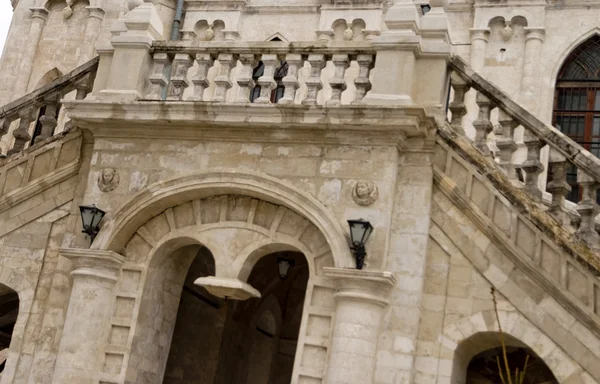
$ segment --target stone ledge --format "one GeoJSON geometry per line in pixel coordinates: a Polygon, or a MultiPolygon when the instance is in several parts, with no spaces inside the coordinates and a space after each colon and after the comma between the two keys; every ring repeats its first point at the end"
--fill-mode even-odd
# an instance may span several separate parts
{"type": "Polygon", "coordinates": [[[439,113],[438,109],[419,106],[395,107],[352,105],[333,107],[294,105],[268,105],[181,101],[104,102],[84,100],[80,101],[65,101],[64,105],[75,125],[91,130],[96,137],[148,138],[190,140],[214,140],[225,139],[229,141],[247,142],[258,141],[265,143],[295,142],[325,144],[398,145],[406,138],[417,137],[429,137],[435,126],[434,114],[439,113]]]}

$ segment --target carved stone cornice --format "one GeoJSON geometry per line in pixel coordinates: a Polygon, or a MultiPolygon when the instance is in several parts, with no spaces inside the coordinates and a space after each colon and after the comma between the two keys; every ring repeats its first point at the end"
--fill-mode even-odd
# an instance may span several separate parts
{"type": "Polygon", "coordinates": [[[428,137],[435,124],[433,115],[423,107],[409,106],[403,108],[361,105],[346,105],[335,107],[312,107],[301,105],[264,105],[205,102],[199,103],[182,101],[165,102],[143,101],[118,104],[85,99],[80,101],[64,101],[64,105],[74,123],[92,131],[96,137],[107,137],[200,140],[222,140],[242,142],[283,143],[301,142],[306,143],[347,145],[398,145],[407,137],[428,137]]]}
{"type": "Polygon", "coordinates": [[[46,8],[42,7],[31,7],[30,10],[32,14],[31,17],[35,20],[40,20],[42,23],[46,21],[48,17],[49,13],[49,12],[46,8]]]}
{"type": "Polygon", "coordinates": [[[387,271],[375,271],[351,269],[326,267],[323,270],[326,276],[334,280],[336,288],[336,292],[333,297],[337,300],[351,300],[364,301],[383,306],[387,305],[389,302],[388,298],[392,288],[396,285],[396,280],[392,273],[387,271]]]}
{"type": "Polygon", "coordinates": [[[60,255],[70,259],[72,263],[72,269],[70,275],[74,277],[76,276],[91,277],[116,282],[118,278],[118,274],[125,259],[124,257],[112,251],[89,249],[67,248],[61,248],[59,251],[60,255]]]}

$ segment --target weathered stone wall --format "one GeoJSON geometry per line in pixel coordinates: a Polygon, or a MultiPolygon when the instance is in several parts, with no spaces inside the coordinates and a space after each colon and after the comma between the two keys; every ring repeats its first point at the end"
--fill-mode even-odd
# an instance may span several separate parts
{"type": "Polygon", "coordinates": [[[383,265],[387,239],[387,230],[391,209],[398,155],[396,147],[373,147],[369,146],[343,147],[294,144],[288,145],[189,141],[96,139],[85,199],[94,202],[108,212],[115,210],[141,189],[156,182],[169,180],[186,175],[221,169],[237,169],[241,171],[256,171],[280,178],[313,195],[334,213],[343,227],[347,226],[344,219],[348,217],[361,217],[371,222],[375,228],[369,253],[370,269],[383,265]],[[361,207],[352,201],[352,191],[358,181],[371,181],[377,185],[380,197],[369,207],[361,207]],[[106,168],[114,168],[119,175],[119,183],[115,190],[105,193],[99,190],[98,181],[101,171],[106,168]]]}
{"type": "MultiPolygon", "coordinates": [[[[416,373],[415,382],[427,383],[437,379],[439,383],[463,383],[467,361],[462,361],[455,354],[456,346],[477,332],[498,331],[490,291],[492,285],[502,296],[498,305],[503,330],[522,341],[544,360],[560,382],[596,383],[600,378],[600,373],[596,363],[600,349],[600,340],[597,329],[597,315],[590,311],[596,308],[588,283],[596,288],[597,276],[585,274],[586,265],[572,259],[546,241],[546,235],[526,221],[513,206],[508,205],[502,196],[464,160],[443,143],[437,142],[434,171],[436,182],[433,193],[426,271],[415,363],[416,373]],[[572,309],[581,303],[582,312],[572,309]],[[552,286],[561,287],[557,290],[548,288],[552,286]],[[535,266],[536,274],[528,265],[535,266]],[[516,250],[510,246],[514,242],[516,250]]],[[[482,351],[477,345],[472,345],[473,355],[482,351]]]]}
{"type": "Polygon", "coordinates": [[[50,382],[67,306],[70,283],[68,276],[69,262],[63,258],[59,259],[58,250],[63,244],[66,234],[72,232],[79,218],[77,205],[73,204],[80,181],[81,154],[84,146],[82,131],[75,131],[57,138],[45,146],[33,149],[19,156],[5,160],[0,166],[0,260],[4,266],[0,275],[0,282],[17,291],[20,299],[20,310],[11,345],[7,364],[2,376],[3,383],[50,382]]]}

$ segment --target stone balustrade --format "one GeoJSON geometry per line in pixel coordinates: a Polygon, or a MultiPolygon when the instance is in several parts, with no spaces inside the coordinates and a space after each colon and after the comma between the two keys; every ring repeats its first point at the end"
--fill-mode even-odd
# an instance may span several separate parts
{"type": "Polygon", "coordinates": [[[273,42],[243,43],[233,42],[199,43],[163,41],[155,41],[152,46],[153,68],[149,77],[150,85],[144,99],[153,100],[238,103],[324,105],[331,106],[362,103],[363,97],[371,88],[369,74],[375,63],[375,51],[370,42],[346,42],[342,43],[328,42],[273,42]],[[326,88],[327,92],[319,93],[326,88]]]}
{"type": "Polygon", "coordinates": [[[91,91],[98,64],[97,57],[58,78],[46,85],[0,108],[0,137],[7,147],[3,154],[0,147],[0,157],[12,156],[35,144],[43,143],[54,135],[65,130],[65,126],[68,119],[60,115],[62,99],[71,92],[75,93],[75,98],[79,100],[84,98],[91,91]],[[12,137],[3,137],[10,133],[12,137]]]}
{"type": "Polygon", "coordinates": [[[563,226],[572,230],[577,237],[594,249],[600,248],[600,236],[597,231],[596,217],[599,212],[597,201],[597,193],[600,186],[600,160],[588,151],[555,128],[544,123],[511,99],[496,87],[478,74],[459,57],[453,57],[450,62],[451,78],[451,85],[454,95],[448,106],[451,126],[457,133],[465,135],[462,117],[468,113],[464,95],[470,90],[475,89],[478,110],[477,117],[472,123],[475,133],[472,138],[474,146],[486,157],[493,158],[509,179],[516,185],[520,185],[535,202],[543,203],[543,192],[547,192],[552,196],[546,211],[551,215],[563,226]],[[523,127],[523,145],[527,153],[526,157],[522,162],[516,163],[514,154],[517,149],[515,138],[515,128],[523,127]],[[541,149],[546,145],[550,148],[548,182],[541,189],[540,175],[544,172],[544,165],[540,157],[541,149]],[[497,124],[493,124],[491,116],[497,109],[497,124]],[[568,195],[577,205],[566,200],[568,195]]]}

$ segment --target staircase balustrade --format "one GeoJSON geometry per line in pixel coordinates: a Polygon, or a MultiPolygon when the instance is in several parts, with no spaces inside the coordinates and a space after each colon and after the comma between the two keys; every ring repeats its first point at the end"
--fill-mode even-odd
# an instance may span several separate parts
{"type": "Polygon", "coordinates": [[[515,170],[519,169],[524,172],[523,188],[534,201],[542,202],[543,192],[549,192],[552,198],[547,211],[560,223],[566,226],[573,224],[575,235],[591,247],[596,249],[600,248],[600,236],[596,230],[596,217],[599,212],[597,201],[597,191],[600,186],[600,160],[581,146],[555,128],[544,123],[504,93],[496,86],[479,75],[460,57],[454,56],[449,63],[451,86],[454,92],[454,97],[450,102],[448,108],[451,115],[448,123],[458,135],[466,135],[462,117],[468,113],[464,95],[470,90],[475,90],[478,109],[477,119],[472,122],[475,133],[472,144],[485,156],[491,157],[490,139],[489,135],[492,131],[493,123],[491,117],[493,110],[497,110],[498,129],[494,131],[494,144],[498,149],[495,160],[509,179],[518,184],[515,170]],[[567,181],[568,167],[575,167],[577,171],[577,183],[582,194],[575,207],[565,199],[572,188],[567,181]],[[540,158],[541,148],[546,145],[550,147],[549,180],[545,190],[540,189],[539,176],[545,170],[540,158]],[[517,164],[513,155],[517,148],[514,137],[515,129],[518,125],[524,128],[523,143],[527,151],[525,160],[517,164]]]}
{"type": "Polygon", "coordinates": [[[361,103],[364,96],[371,88],[369,74],[375,63],[375,51],[370,42],[343,43],[299,42],[292,43],[282,42],[212,42],[192,43],[188,41],[156,41],[153,45],[153,70],[149,77],[150,87],[144,99],[153,100],[204,101],[208,102],[272,104],[297,104],[310,105],[325,104],[329,106],[361,103]],[[318,96],[323,87],[324,77],[331,90],[329,100],[321,100],[318,96]],[[353,83],[352,101],[342,97],[342,93],[348,88],[348,81],[353,83]],[[284,87],[283,94],[274,100],[270,93],[279,85],[284,87]],[[260,76],[254,80],[253,71],[260,61],[264,67],[260,76]],[[277,70],[285,63],[288,68],[279,74],[281,78],[276,78],[277,70]],[[331,76],[324,76],[324,69],[331,62],[331,76]],[[250,100],[256,86],[260,88],[257,99],[250,100]],[[354,74],[348,77],[348,68],[354,63],[354,74]],[[194,88],[189,92],[184,92],[190,86],[194,88]],[[303,93],[298,94],[303,87],[303,93]]]}
{"type": "Polygon", "coordinates": [[[5,135],[11,133],[14,139],[8,141],[12,143],[5,153],[0,153],[0,158],[13,155],[22,151],[32,145],[43,143],[56,133],[64,131],[67,119],[57,119],[61,107],[60,100],[75,90],[75,99],[83,99],[91,91],[98,65],[98,56],[72,71],[54,80],[48,84],[0,108],[0,139],[5,135]]]}

